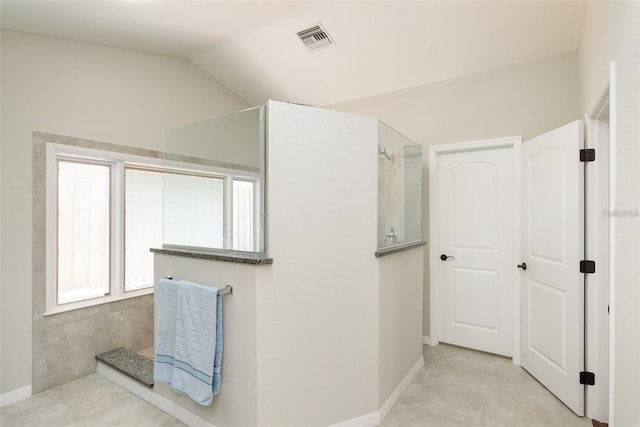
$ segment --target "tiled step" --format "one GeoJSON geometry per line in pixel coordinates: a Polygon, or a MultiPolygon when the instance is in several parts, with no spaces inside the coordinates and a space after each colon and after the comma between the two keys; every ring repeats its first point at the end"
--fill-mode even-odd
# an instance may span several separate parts
{"type": "Polygon", "coordinates": [[[114,350],[99,354],[95,356],[96,360],[105,364],[131,378],[148,387],[153,387],[153,360],[150,359],[130,350],[123,348],[119,348],[114,350]]]}

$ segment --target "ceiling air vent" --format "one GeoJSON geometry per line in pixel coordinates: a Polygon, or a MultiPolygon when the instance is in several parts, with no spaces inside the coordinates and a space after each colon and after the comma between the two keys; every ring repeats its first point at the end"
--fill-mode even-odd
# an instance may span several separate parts
{"type": "Polygon", "coordinates": [[[312,50],[325,46],[330,45],[334,43],[330,36],[324,29],[320,24],[310,28],[299,32],[297,34],[305,45],[312,50]]]}

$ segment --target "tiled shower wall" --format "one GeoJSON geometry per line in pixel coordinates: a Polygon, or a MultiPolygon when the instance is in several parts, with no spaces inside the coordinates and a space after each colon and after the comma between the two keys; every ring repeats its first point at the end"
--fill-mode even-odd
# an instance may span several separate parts
{"type": "Polygon", "coordinates": [[[46,307],[46,195],[46,142],[94,148],[109,151],[126,152],[151,157],[162,156],[159,152],[115,145],[94,141],[34,132],[33,137],[33,234],[32,299],[33,331],[32,392],[37,393],[92,373],[96,370],[95,354],[121,347],[138,350],[153,346],[153,294],[43,317],[46,307]]]}

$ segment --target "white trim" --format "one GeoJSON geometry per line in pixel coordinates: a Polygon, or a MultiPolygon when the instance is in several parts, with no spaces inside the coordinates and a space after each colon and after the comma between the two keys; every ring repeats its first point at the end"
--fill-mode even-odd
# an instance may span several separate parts
{"type": "Polygon", "coordinates": [[[424,359],[422,355],[403,379],[395,390],[391,394],[379,410],[365,415],[344,421],[334,424],[328,427],[371,427],[376,426],[381,423],[392,408],[399,399],[405,390],[420,370],[424,365],[424,359]]]}
{"type": "MultiPolygon", "coordinates": [[[[522,154],[521,156],[522,141],[522,137],[518,137],[519,141],[513,144],[514,165],[515,169],[514,188],[514,193],[513,197],[514,203],[514,231],[513,235],[514,251],[518,260],[522,259],[521,239],[522,237],[521,210],[522,154]]],[[[512,361],[514,365],[521,366],[521,307],[520,303],[521,299],[521,285],[522,275],[517,273],[514,281],[513,302],[513,342],[512,361]]]]}
{"type": "Polygon", "coordinates": [[[331,425],[328,427],[373,427],[378,425],[381,420],[378,412],[373,412],[368,414],[331,425]]]}
{"type": "Polygon", "coordinates": [[[24,387],[10,391],[0,395],[0,407],[7,406],[29,398],[32,396],[32,384],[24,387]]]}
{"type": "Polygon", "coordinates": [[[170,400],[158,394],[151,389],[144,386],[102,363],[98,361],[97,366],[97,373],[121,387],[189,426],[194,427],[216,427],[216,426],[201,418],[184,408],[176,404],[170,400]]]}
{"type": "MultiPolygon", "coordinates": [[[[612,219],[609,224],[610,241],[609,258],[610,267],[609,272],[609,297],[610,311],[612,314],[609,319],[609,391],[608,401],[609,413],[609,420],[612,425],[615,423],[614,404],[615,374],[615,351],[616,347],[615,338],[615,323],[616,319],[615,304],[615,296],[616,280],[615,271],[616,259],[615,228],[616,222],[612,219]]],[[[616,71],[615,62],[611,62],[609,69],[609,103],[610,115],[609,148],[610,164],[615,165],[616,160],[617,136],[617,124],[615,119],[617,116],[617,94],[616,71]]],[[[615,166],[613,166],[609,174],[609,202],[610,210],[615,209],[616,203],[616,175],[614,172],[615,166]]]]}
{"type": "Polygon", "coordinates": [[[431,343],[431,340],[429,336],[423,336],[423,344],[428,345],[432,344],[431,343]]]}
{"type": "Polygon", "coordinates": [[[404,391],[408,386],[420,370],[424,365],[424,357],[420,356],[419,360],[415,364],[382,406],[378,412],[380,421],[384,420],[386,416],[395,404],[399,399],[404,391]]]}
{"type": "MultiPolygon", "coordinates": [[[[438,322],[439,317],[438,306],[438,280],[437,276],[438,248],[439,234],[438,225],[438,205],[430,201],[438,199],[439,174],[438,159],[441,154],[476,150],[480,149],[513,148],[515,182],[514,211],[515,218],[514,227],[514,241],[516,258],[520,260],[520,202],[519,191],[521,170],[520,157],[520,149],[522,142],[522,136],[509,137],[458,143],[429,146],[429,234],[431,242],[429,254],[429,263],[431,267],[429,274],[430,302],[430,333],[429,345],[436,346],[439,342],[438,322]]],[[[520,288],[518,279],[514,282],[513,321],[513,361],[515,365],[520,365],[520,288]]]]}
{"type": "Polygon", "coordinates": [[[610,235],[609,230],[612,219],[607,213],[611,208],[609,201],[609,187],[611,163],[609,137],[609,127],[602,119],[612,120],[609,109],[610,92],[608,84],[595,106],[585,118],[586,128],[585,148],[596,148],[596,161],[592,164],[587,164],[587,196],[586,217],[587,233],[585,241],[587,259],[596,260],[597,266],[595,274],[586,275],[585,301],[586,305],[586,341],[585,345],[586,363],[585,370],[594,372],[596,376],[596,384],[585,388],[585,413],[587,417],[603,422],[609,423],[609,328],[609,316],[606,310],[609,299],[609,271],[611,267],[609,260],[609,248],[610,235]]]}

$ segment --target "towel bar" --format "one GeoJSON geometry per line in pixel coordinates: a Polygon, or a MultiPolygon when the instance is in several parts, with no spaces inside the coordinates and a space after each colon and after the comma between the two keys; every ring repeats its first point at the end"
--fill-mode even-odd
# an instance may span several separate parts
{"type": "MultiPolygon", "coordinates": [[[[225,287],[221,288],[220,289],[218,294],[221,295],[232,294],[233,292],[233,287],[230,285],[226,285],[225,287]]],[[[171,280],[173,280],[173,276],[167,276],[164,278],[171,280]]]]}

